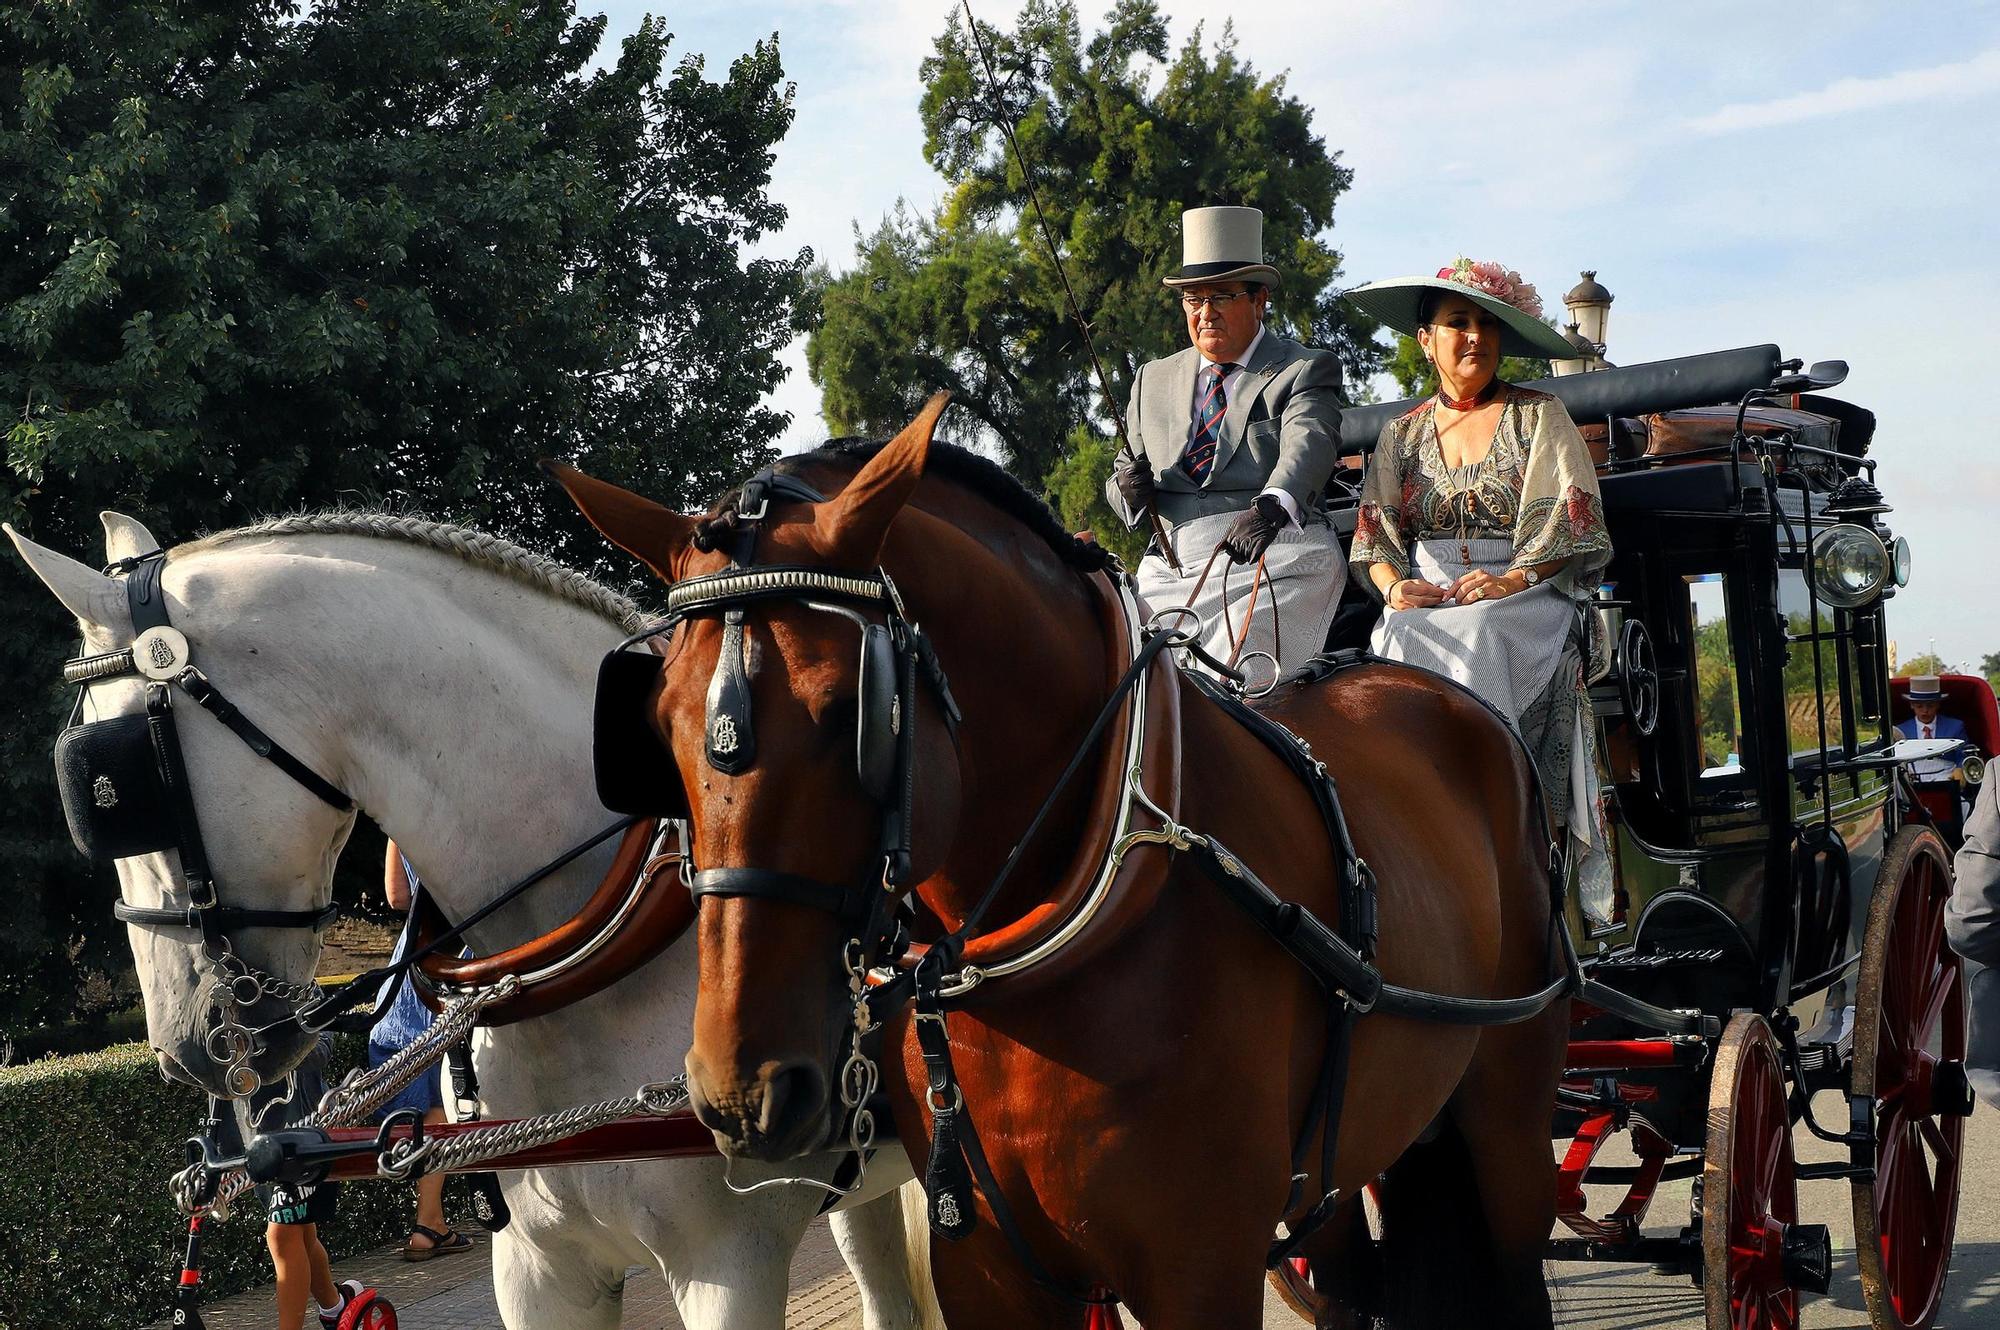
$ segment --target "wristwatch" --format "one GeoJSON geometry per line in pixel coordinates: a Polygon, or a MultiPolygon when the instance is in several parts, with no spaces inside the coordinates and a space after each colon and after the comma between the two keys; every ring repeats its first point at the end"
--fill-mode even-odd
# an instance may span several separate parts
{"type": "Polygon", "coordinates": [[[1537,585],[1542,579],[1538,571],[1532,567],[1522,567],[1511,570],[1520,572],[1524,578],[1524,584],[1526,588],[1531,588],[1537,585]]]}

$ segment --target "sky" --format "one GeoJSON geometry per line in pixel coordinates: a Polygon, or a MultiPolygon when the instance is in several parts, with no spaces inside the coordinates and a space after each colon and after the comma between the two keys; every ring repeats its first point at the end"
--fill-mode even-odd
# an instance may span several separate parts
{"type": "MultiPolygon", "coordinates": [[[[1232,21],[1240,57],[1312,109],[1315,129],[1355,173],[1329,237],[1344,256],[1344,285],[1434,269],[1460,253],[1502,261],[1539,286],[1551,311],[1587,267],[1613,292],[1608,357],[1618,365],[1773,341],[1790,357],[1847,360],[1853,372],[1839,394],[1877,412],[1878,477],[1914,550],[1914,580],[1891,607],[1890,628],[1904,659],[1934,647],[1955,667],[1999,650],[2000,425],[1985,400],[2000,352],[2000,261],[1990,262],[2000,198],[1992,135],[2000,116],[2000,1],[1926,0],[1922,5],[1681,3],[1262,0],[1234,5],[1162,0],[1176,46],[1200,23],[1211,42],[1232,21]]],[[[677,52],[704,55],[711,73],[774,31],[796,92],[797,121],[779,148],[771,191],[791,220],[762,247],[787,254],[805,246],[838,271],[852,264],[854,226],[872,227],[901,200],[928,211],[943,187],[922,157],[919,66],[955,5],[939,0],[735,0],[734,4],[580,3],[609,17],[605,57],[648,11],[665,17],[677,52]]],[[[805,449],[827,434],[799,344],[772,404],[793,415],[785,446],[805,449]]],[[[973,0],[983,21],[1011,22],[1012,2],[973,0]]],[[[1107,6],[1081,0],[1088,26],[1107,6]]]]}

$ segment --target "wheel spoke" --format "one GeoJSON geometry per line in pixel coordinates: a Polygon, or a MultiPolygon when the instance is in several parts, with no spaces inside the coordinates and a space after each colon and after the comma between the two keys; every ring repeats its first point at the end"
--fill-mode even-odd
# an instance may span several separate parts
{"type": "MultiPolygon", "coordinates": [[[[1915,1033],[1914,1045],[1920,1050],[1928,1048],[1932,1037],[1940,1031],[1948,1007],[1959,988],[1961,975],[1957,966],[1949,964],[1936,964],[1922,1015],[1922,1022],[1915,1033]]],[[[1943,1050],[1949,1057],[1950,1050],[1943,1050]]]]}
{"type": "Polygon", "coordinates": [[[1947,1170],[1955,1169],[1958,1163],[1958,1146],[1948,1138],[1939,1121],[1934,1118],[1924,1118],[1918,1124],[1918,1129],[1939,1164],[1939,1175],[1943,1176],[1947,1170]]]}

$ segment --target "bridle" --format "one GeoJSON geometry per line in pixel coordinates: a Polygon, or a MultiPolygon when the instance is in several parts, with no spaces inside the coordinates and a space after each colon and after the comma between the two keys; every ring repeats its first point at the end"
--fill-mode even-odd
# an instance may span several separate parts
{"type": "MultiPolygon", "coordinates": [[[[607,759],[606,731],[635,724],[630,705],[649,692],[667,663],[660,654],[626,649],[668,636],[690,618],[720,617],[723,638],[705,698],[704,759],[717,771],[736,776],[755,765],[757,740],[744,629],[747,613],[757,606],[786,602],[851,621],[861,632],[856,758],[858,782],[881,810],[874,852],[854,879],[843,884],[752,865],[699,866],[690,836],[682,863],[682,878],[693,896],[771,900],[806,906],[835,916],[847,934],[842,952],[853,1016],[839,1082],[849,1150],[859,1162],[875,1138],[871,1105],[880,1075],[863,1042],[878,1028],[867,996],[869,971],[903,951],[911,871],[916,780],[915,737],[920,684],[931,691],[956,749],[961,715],[931,640],[912,619],[887,571],[837,571],[803,565],[755,563],[755,534],[773,499],[818,504],[825,497],[801,480],[766,469],[744,484],[726,531],[730,568],[672,584],[665,619],[614,648],[599,672],[597,773],[600,801],[620,811],[686,818],[690,810],[677,804],[673,757],[655,744],[652,762],[627,766],[607,759]]],[[[811,1179],[780,1178],[736,1191],[796,1182],[828,1187],[811,1179]]],[[[861,1185],[858,1171],[851,1186],[827,1188],[845,1193],[861,1185]]]]}
{"type": "Polygon", "coordinates": [[[250,1095],[263,1081],[249,1065],[258,1032],[242,1023],[243,1012],[267,996],[295,1005],[316,996],[313,986],[291,984],[249,964],[232,947],[229,931],[244,928],[324,929],[337,915],[334,904],[307,910],[250,909],[223,903],[202,838],[173,709],[175,688],[209,712],[253,751],[340,813],[354,811],[354,801],[275,741],[233,706],[193,663],[187,636],[171,625],[161,584],[164,549],[109,564],[104,573],[123,582],[136,636],[130,647],[65,662],[62,680],[80,689],[69,722],[58,736],[55,753],[59,789],[74,841],[86,856],[99,861],[175,849],[188,904],[178,909],[115,904],[113,913],[120,921],[145,927],[197,930],[212,979],[207,994],[216,1018],[205,1039],[206,1053],[225,1070],[225,1084],[232,1095],[250,1095]],[[145,713],[82,723],[83,697],[92,684],[130,675],[144,679],[145,713]]]}

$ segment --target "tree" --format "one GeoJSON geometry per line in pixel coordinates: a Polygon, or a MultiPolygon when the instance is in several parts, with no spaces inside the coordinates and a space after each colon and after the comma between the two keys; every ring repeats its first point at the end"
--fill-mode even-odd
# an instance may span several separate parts
{"type": "MultiPolygon", "coordinates": [[[[1001,80],[1000,97],[1035,174],[1035,186],[1122,412],[1138,364],[1187,345],[1181,312],[1159,280],[1179,264],[1182,208],[1229,202],[1263,209],[1266,254],[1285,277],[1271,307],[1274,326],[1336,352],[1354,383],[1380,365],[1371,326],[1336,300],[1341,255],[1323,238],[1352,174],[1312,130],[1311,110],[1239,58],[1229,29],[1211,46],[1199,26],[1170,57],[1168,28],[1151,0],[1120,0],[1087,43],[1069,0],[1028,0],[1012,32],[982,27],[1001,80]]],[[[1037,228],[1023,175],[1001,136],[987,77],[956,14],[922,67],[927,158],[951,188],[946,203],[928,217],[900,208],[858,239],[855,269],[820,282],[821,323],[808,344],[808,365],[836,431],[885,434],[902,425],[930,391],[948,386],[962,409],[945,418],[958,441],[996,441],[1016,475],[1032,485],[1049,481],[1074,427],[1087,422],[1100,437],[1112,433],[1080,335],[1064,304],[1062,281],[1037,228]]],[[[1090,494],[1089,476],[1072,468],[1062,473],[1063,493],[1090,494]]]]}
{"type": "MultiPolygon", "coordinates": [[[[605,27],[558,0],[325,0],[302,10],[287,0],[78,0],[0,10],[0,398],[12,412],[0,513],[45,542],[90,556],[101,506],[134,512],[170,541],[279,510],[384,498],[480,525],[588,565],[603,549],[534,466],[551,453],[678,504],[708,494],[768,456],[785,419],[758,403],[783,374],[775,356],[802,323],[809,254],[744,262],[740,252],[785,220],[766,192],[773,150],[794,114],[774,38],[710,80],[695,56],[668,67],[669,33],[648,19],[607,70],[587,72],[605,27]]],[[[60,1015],[78,969],[104,964],[120,942],[108,919],[109,874],[85,878],[60,829],[46,754],[65,700],[52,684],[70,627],[51,598],[18,568],[0,584],[0,683],[30,714],[0,737],[0,879],[9,883],[11,927],[0,942],[0,1018],[60,1015]]]]}
{"type": "Polygon", "coordinates": [[[1925,675],[1937,675],[1952,672],[1950,665],[1937,655],[1925,653],[1899,663],[1897,674],[1901,677],[1913,677],[1925,675]]]}

